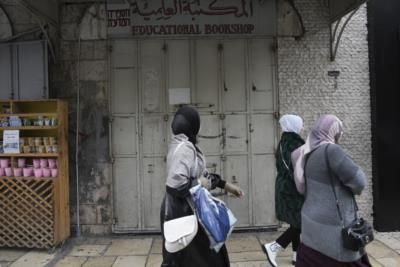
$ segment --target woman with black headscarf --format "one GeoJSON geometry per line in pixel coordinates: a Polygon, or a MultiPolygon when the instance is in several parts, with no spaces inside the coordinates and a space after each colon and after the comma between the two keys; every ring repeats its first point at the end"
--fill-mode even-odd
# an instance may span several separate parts
{"type": "MultiPolygon", "coordinates": [[[[202,186],[210,190],[218,187],[223,189],[240,198],[243,194],[240,188],[221,179],[220,175],[208,173],[206,169],[206,163],[204,155],[196,144],[200,126],[200,116],[196,110],[188,106],[184,106],[177,111],[171,124],[173,136],[168,149],[167,162],[167,170],[166,193],[161,208],[160,218],[162,230],[164,221],[165,221],[193,214],[192,210],[186,200],[190,193],[189,189],[200,182],[202,186]]],[[[210,248],[210,242],[207,235],[200,225],[197,234],[188,246],[178,252],[172,253],[167,252],[163,245],[163,261],[161,266],[166,267],[230,267],[227,251],[225,245],[217,252],[210,248]]]]}

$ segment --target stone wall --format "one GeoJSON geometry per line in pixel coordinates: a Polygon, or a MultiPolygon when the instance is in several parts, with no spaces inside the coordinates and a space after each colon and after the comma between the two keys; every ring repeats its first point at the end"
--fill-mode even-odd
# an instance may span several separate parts
{"type": "Polygon", "coordinates": [[[295,2],[303,18],[306,32],[303,38],[297,41],[292,38],[278,38],[279,109],[281,114],[294,113],[301,115],[305,120],[306,131],[321,114],[330,113],[336,114],[344,123],[344,135],[340,142],[355,161],[362,167],[368,178],[368,185],[359,199],[359,205],[363,214],[371,219],[373,199],[372,190],[371,130],[370,95],[368,55],[366,6],[362,6],[351,20],[344,31],[335,62],[330,62],[329,25],[327,17],[328,10],[320,4],[319,0],[297,0],[295,2]],[[328,71],[341,71],[336,83],[334,77],[328,76],[328,71]]]}
{"type": "Polygon", "coordinates": [[[77,207],[76,168],[75,164],[77,117],[76,111],[77,103],[77,88],[80,88],[79,96],[80,104],[79,114],[80,120],[78,133],[79,137],[79,146],[78,150],[79,156],[79,205],[81,230],[83,234],[99,234],[111,232],[112,218],[112,187],[109,151],[108,82],[107,67],[108,63],[107,40],[84,40],[87,38],[79,38],[81,34],[79,26],[87,10],[93,3],[89,1],[64,1],[61,3],[59,60],[56,68],[53,69],[53,81],[52,86],[55,97],[70,99],[70,169],[71,225],[76,226],[77,207]]]}

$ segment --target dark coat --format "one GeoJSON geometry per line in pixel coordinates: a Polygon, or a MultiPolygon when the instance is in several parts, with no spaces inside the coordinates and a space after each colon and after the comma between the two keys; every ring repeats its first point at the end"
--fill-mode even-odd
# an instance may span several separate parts
{"type": "MultiPolygon", "coordinates": [[[[207,235],[199,224],[198,232],[195,237],[189,245],[181,251],[174,253],[168,253],[163,245],[163,261],[161,267],[229,267],[230,265],[227,251],[225,245],[221,249],[218,253],[210,249],[210,243],[207,235]]],[[[183,187],[176,189],[172,189],[167,187],[167,191],[163,200],[160,213],[161,225],[161,230],[164,222],[172,219],[193,214],[193,213],[185,198],[188,194],[187,190],[183,187]],[[168,197],[168,206],[165,205],[166,201],[168,197]],[[167,208],[169,210],[165,212],[167,208]]]]}
{"type": "Polygon", "coordinates": [[[281,221],[286,222],[296,228],[301,229],[301,208],[305,198],[297,191],[293,176],[293,168],[291,160],[291,153],[300,146],[304,144],[304,141],[298,134],[290,132],[284,132],[278,145],[276,153],[276,161],[277,175],[275,187],[275,205],[277,218],[281,221]],[[288,165],[289,169],[285,166],[285,162],[288,165]]]}

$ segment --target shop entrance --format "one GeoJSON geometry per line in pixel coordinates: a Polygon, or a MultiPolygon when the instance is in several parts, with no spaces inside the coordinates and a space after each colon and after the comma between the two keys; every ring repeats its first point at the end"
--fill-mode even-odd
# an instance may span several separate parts
{"type": "Polygon", "coordinates": [[[276,63],[274,52],[274,40],[266,38],[246,39],[184,39],[116,40],[112,41],[111,64],[111,77],[112,149],[113,163],[115,232],[146,231],[159,230],[159,215],[160,205],[165,189],[165,159],[170,134],[170,125],[176,106],[169,104],[169,89],[178,88],[189,88],[191,104],[199,110],[202,122],[199,143],[207,157],[207,165],[210,170],[221,174],[223,178],[242,187],[246,195],[244,199],[240,200],[222,194],[218,191],[214,192],[227,202],[238,218],[240,227],[263,227],[276,226],[274,202],[274,190],[275,170],[274,149],[276,141],[276,123],[274,118],[276,93],[275,80],[276,63]]]}

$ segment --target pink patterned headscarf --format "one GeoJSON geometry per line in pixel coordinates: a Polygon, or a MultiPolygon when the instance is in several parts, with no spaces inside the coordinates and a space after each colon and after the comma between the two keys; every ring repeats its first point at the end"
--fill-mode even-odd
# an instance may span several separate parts
{"type": "Polygon", "coordinates": [[[305,160],[307,155],[320,146],[324,144],[332,143],[333,144],[337,143],[342,134],[342,130],[343,126],[342,122],[334,115],[322,115],[315,123],[310,132],[308,136],[305,144],[292,152],[292,163],[294,167],[294,178],[296,185],[297,189],[300,193],[304,194],[305,190],[305,179],[304,174],[305,160]]]}

